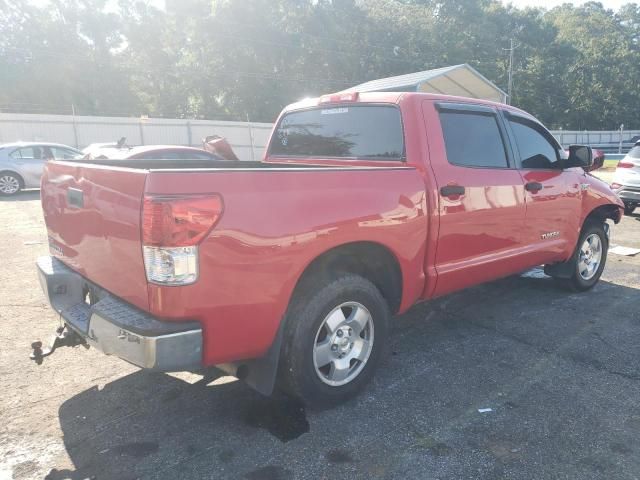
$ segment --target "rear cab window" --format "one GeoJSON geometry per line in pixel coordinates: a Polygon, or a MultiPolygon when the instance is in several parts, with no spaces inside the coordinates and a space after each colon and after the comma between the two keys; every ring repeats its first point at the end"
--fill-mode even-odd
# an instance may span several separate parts
{"type": "Polygon", "coordinates": [[[269,155],[278,157],[358,159],[367,160],[390,160],[403,161],[405,157],[403,127],[399,108],[395,105],[351,104],[337,105],[333,104],[304,110],[292,111],[284,114],[275,130],[270,143],[269,155]]]}

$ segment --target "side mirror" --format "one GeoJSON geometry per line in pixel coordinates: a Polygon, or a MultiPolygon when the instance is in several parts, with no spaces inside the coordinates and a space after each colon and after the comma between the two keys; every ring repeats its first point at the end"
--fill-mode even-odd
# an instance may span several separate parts
{"type": "Polygon", "coordinates": [[[566,168],[575,167],[581,167],[585,169],[590,169],[593,164],[593,152],[591,147],[579,145],[570,145],[569,148],[569,155],[565,165],[566,168]]]}
{"type": "Polygon", "coordinates": [[[603,151],[594,149],[593,152],[593,161],[591,166],[586,168],[585,167],[585,171],[590,172],[598,169],[604,167],[605,155],[603,151]]]}

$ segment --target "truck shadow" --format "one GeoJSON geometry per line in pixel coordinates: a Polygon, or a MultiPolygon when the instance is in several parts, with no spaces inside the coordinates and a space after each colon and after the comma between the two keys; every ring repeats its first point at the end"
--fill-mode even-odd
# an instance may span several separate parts
{"type": "MultiPolygon", "coordinates": [[[[443,456],[463,470],[457,478],[469,478],[479,471],[474,461],[489,462],[497,475],[509,461],[526,461],[517,442],[528,442],[528,454],[533,462],[546,449],[574,448],[561,427],[549,427],[548,415],[571,415],[565,397],[550,399],[548,394],[526,392],[525,384],[559,385],[568,389],[593,389],[587,401],[573,393],[572,403],[591,402],[595,405],[571,405],[577,416],[572,419],[573,436],[588,435],[591,411],[596,411],[600,426],[608,414],[601,411],[596,385],[579,382],[568,386],[553,377],[570,367],[566,378],[580,378],[582,371],[617,379],[640,379],[637,352],[640,345],[637,289],[602,281],[591,293],[573,295],[559,289],[553,279],[513,277],[457,293],[415,308],[396,319],[396,329],[391,345],[392,354],[372,385],[357,398],[333,410],[308,412],[296,401],[280,397],[264,398],[240,382],[212,373],[191,384],[168,375],[136,372],[100,387],[95,386],[65,401],[58,410],[66,450],[76,469],[51,471],[47,479],[210,478],[289,479],[304,475],[332,478],[349,477],[349,469],[358,468],[363,478],[390,477],[401,456],[416,450],[436,459],[443,456]],[[476,425],[477,407],[488,404],[508,417],[499,428],[476,425]],[[527,404],[528,432],[521,432],[517,409],[527,404]],[[486,457],[463,456],[473,448],[486,457]],[[503,445],[496,439],[504,437],[517,446],[503,445]],[[449,431],[438,438],[432,431],[449,431]],[[488,432],[489,428],[506,429],[488,432]]],[[[592,468],[610,478],[616,477],[616,462],[600,464],[590,456],[599,454],[594,447],[583,447],[586,459],[575,468],[592,468]]],[[[640,448],[639,439],[629,449],[640,448]]]]}
{"type": "Polygon", "coordinates": [[[9,196],[0,196],[0,202],[19,202],[36,200],[40,198],[40,190],[38,189],[36,190],[25,190],[21,191],[16,194],[9,196]]]}

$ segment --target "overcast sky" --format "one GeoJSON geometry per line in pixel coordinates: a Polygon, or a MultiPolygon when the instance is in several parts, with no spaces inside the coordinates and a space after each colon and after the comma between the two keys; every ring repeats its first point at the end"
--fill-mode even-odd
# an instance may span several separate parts
{"type": "MultiPolygon", "coordinates": [[[[582,0],[567,1],[559,0],[501,0],[505,4],[510,3],[517,7],[522,8],[529,6],[541,7],[549,9],[564,3],[572,3],[575,5],[580,5],[586,2],[582,0]]],[[[622,5],[633,2],[633,0],[600,0],[604,7],[609,9],[618,10],[622,5]]]]}

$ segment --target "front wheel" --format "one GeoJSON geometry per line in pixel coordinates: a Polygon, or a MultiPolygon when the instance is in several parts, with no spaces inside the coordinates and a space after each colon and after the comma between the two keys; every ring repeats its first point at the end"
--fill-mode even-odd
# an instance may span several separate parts
{"type": "Polygon", "coordinates": [[[357,275],[345,274],[312,293],[303,293],[294,298],[287,314],[279,381],[281,387],[288,393],[300,398],[304,403],[314,406],[330,406],[344,401],[358,393],[370,380],[386,349],[389,326],[389,312],[387,304],[377,288],[369,281],[357,275]]]}
{"type": "Polygon", "coordinates": [[[606,262],[608,247],[608,238],[602,224],[594,222],[590,222],[584,226],[578,241],[576,249],[571,260],[572,264],[572,276],[566,280],[569,287],[577,291],[585,291],[591,288],[597,283],[601,276],[606,262]]]}

